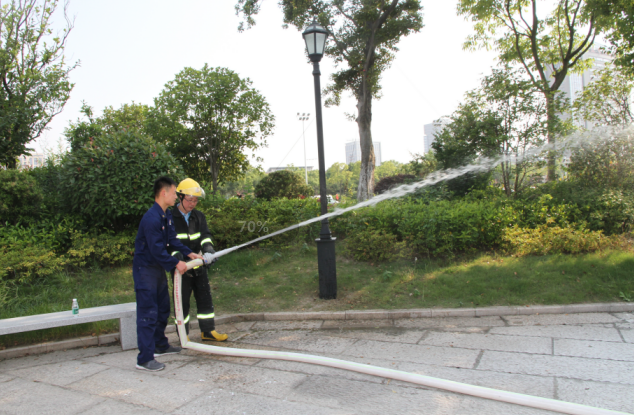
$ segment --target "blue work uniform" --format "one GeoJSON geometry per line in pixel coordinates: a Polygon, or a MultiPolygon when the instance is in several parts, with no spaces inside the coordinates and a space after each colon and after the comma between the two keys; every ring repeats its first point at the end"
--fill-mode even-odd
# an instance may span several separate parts
{"type": "Polygon", "coordinates": [[[172,247],[182,252],[186,256],[193,252],[180,242],[176,235],[171,211],[164,212],[157,202],[145,213],[140,223],[135,242],[135,251],[133,263],[133,274],[137,308],[137,337],[139,352],[137,359],[139,365],[154,359],[155,349],[164,350],[169,346],[167,338],[164,333],[170,313],[170,303],[168,287],[165,271],[169,271],[176,267],[179,260],[168,253],[168,248],[172,247]]]}

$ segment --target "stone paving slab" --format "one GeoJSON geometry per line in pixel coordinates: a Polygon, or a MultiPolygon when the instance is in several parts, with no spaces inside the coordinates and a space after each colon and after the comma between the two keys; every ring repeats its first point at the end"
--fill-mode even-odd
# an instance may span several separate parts
{"type": "Polygon", "coordinates": [[[504,336],[492,334],[462,333],[431,332],[419,342],[420,345],[426,344],[438,346],[472,349],[481,349],[502,351],[543,354],[552,354],[552,340],[547,338],[539,337],[515,336],[504,336]]]}
{"type": "Polygon", "coordinates": [[[238,392],[232,392],[222,389],[211,391],[172,413],[176,414],[188,415],[195,414],[225,414],[229,413],[248,414],[265,414],[288,415],[308,414],[315,415],[351,415],[357,413],[353,411],[346,411],[341,409],[329,408],[322,405],[299,403],[246,393],[238,392]]]}
{"type": "Polygon", "coordinates": [[[29,414],[76,414],[89,409],[103,401],[100,397],[47,384],[19,379],[20,378],[0,384],[0,410],[2,414],[14,414],[18,415],[29,414]]]}
{"type": "Polygon", "coordinates": [[[511,325],[522,325],[526,326],[531,325],[564,325],[581,324],[614,323],[623,320],[607,313],[582,313],[580,314],[545,314],[533,315],[511,316],[503,316],[501,317],[511,325]]]}
{"type": "Polygon", "coordinates": [[[15,378],[13,376],[9,376],[4,374],[0,374],[0,383],[6,382],[11,380],[15,378]]]}
{"type": "Polygon", "coordinates": [[[564,356],[573,356],[608,360],[627,361],[634,362],[634,344],[624,343],[605,342],[564,339],[554,339],[554,354],[564,356]]]}
{"type": "Polygon", "coordinates": [[[518,336],[547,337],[548,338],[566,338],[584,340],[590,340],[620,342],[623,341],[617,329],[608,327],[584,326],[553,325],[553,326],[499,327],[494,327],[488,332],[492,334],[500,334],[518,336]]]}
{"type": "Polygon", "coordinates": [[[110,415],[114,414],[119,415],[149,415],[159,413],[156,409],[152,409],[139,405],[130,404],[113,399],[104,399],[102,402],[86,410],[79,413],[81,415],[110,415]]]}
{"type": "Polygon", "coordinates": [[[634,343],[634,329],[630,330],[628,330],[622,329],[624,330],[620,330],[621,335],[622,335],[624,340],[629,343],[634,343]]]}
{"type": "Polygon", "coordinates": [[[479,350],[473,350],[425,345],[399,344],[367,340],[360,340],[352,347],[341,353],[346,356],[365,357],[373,359],[385,359],[397,362],[401,361],[410,362],[443,365],[443,366],[462,367],[469,368],[473,367],[479,354],[479,350]]]}
{"type": "Polygon", "coordinates": [[[149,408],[161,411],[172,411],[185,404],[190,400],[199,396],[205,392],[205,387],[197,382],[186,382],[154,375],[148,372],[134,369],[126,370],[114,368],[109,369],[71,384],[67,386],[74,390],[106,398],[111,398],[133,404],[142,405],[149,408]]]}
{"type": "Polygon", "coordinates": [[[330,320],[324,321],[321,328],[326,329],[334,329],[338,328],[342,329],[353,328],[372,328],[391,327],[395,326],[393,320],[389,319],[377,319],[373,320],[330,320]]]}
{"type": "Polygon", "coordinates": [[[306,331],[279,331],[277,332],[258,332],[254,333],[250,336],[244,338],[243,343],[264,345],[307,352],[326,353],[340,353],[351,345],[355,343],[356,339],[346,339],[337,337],[323,336],[311,336],[311,333],[306,331]]]}
{"type": "Polygon", "coordinates": [[[319,329],[324,322],[321,320],[308,320],[306,321],[260,321],[255,323],[250,329],[255,331],[278,330],[299,330],[301,329],[306,330],[319,329]]]}
{"type": "Polygon", "coordinates": [[[575,357],[536,355],[491,351],[485,351],[477,368],[481,370],[486,370],[511,373],[568,378],[628,384],[634,385],[634,363],[630,362],[610,361],[575,357]]]}
{"type": "Polygon", "coordinates": [[[397,327],[410,328],[448,328],[471,327],[488,327],[505,326],[505,322],[498,316],[487,316],[476,318],[460,317],[443,317],[424,319],[408,319],[395,321],[394,325],[397,327]]]}
{"type": "MultiPolygon", "coordinates": [[[[396,369],[412,373],[474,385],[543,397],[552,399],[555,398],[555,382],[553,378],[529,375],[503,373],[490,371],[469,369],[448,367],[433,365],[424,365],[406,362],[400,362],[396,365],[396,369]]],[[[420,388],[421,386],[405,382],[393,381],[389,384],[399,384],[405,387],[415,387],[420,388]]]]}
{"type": "Polygon", "coordinates": [[[12,374],[23,379],[38,382],[42,382],[58,386],[64,386],[107,369],[107,366],[76,360],[71,360],[58,363],[53,363],[32,367],[13,370],[7,373],[12,374]]]}
{"type": "MultiPolygon", "coordinates": [[[[82,361],[101,365],[106,368],[108,367],[129,370],[133,370],[136,366],[138,350],[133,350],[112,354],[107,354],[85,358],[82,361]]],[[[164,355],[156,359],[162,363],[169,364],[169,367],[179,367],[184,365],[195,358],[188,356],[189,351],[185,352],[180,354],[164,355]]]]}
{"type": "Polygon", "coordinates": [[[577,379],[557,379],[558,387],[558,396],[561,400],[574,402],[586,405],[630,413],[634,413],[634,386],[613,383],[609,383],[575,380],[577,379]]]}
{"type": "Polygon", "coordinates": [[[307,375],[254,366],[247,366],[202,360],[173,370],[168,371],[174,374],[169,379],[187,384],[197,384],[208,390],[215,390],[219,388],[236,392],[250,393],[284,400],[290,392],[309,377],[307,375]]]}
{"type": "Polygon", "coordinates": [[[309,378],[290,393],[288,400],[301,400],[311,403],[317,404],[321,403],[326,406],[354,410],[355,413],[384,415],[388,413],[392,414],[472,414],[476,413],[487,414],[544,414],[551,413],[513,405],[433,390],[425,389],[406,388],[390,384],[373,384],[363,383],[361,388],[360,382],[344,379],[332,379],[320,376],[314,376],[309,378]]]}
{"type": "Polygon", "coordinates": [[[326,332],[328,336],[356,339],[375,340],[389,342],[415,344],[419,342],[425,333],[426,332],[412,329],[406,329],[394,327],[381,327],[377,329],[370,329],[366,328],[362,329],[335,329],[327,330],[326,332]]]}
{"type": "MultiPolygon", "coordinates": [[[[380,377],[362,374],[357,372],[306,363],[268,359],[263,359],[256,364],[259,367],[303,374],[306,375],[316,375],[332,377],[339,377],[353,380],[357,380],[375,383],[384,383],[385,379],[380,377]]],[[[345,360],[379,367],[394,368],[391,362],[385,360],[362,358],[354,358],[346,357],[345,360]]],[[[326,357],[342,360],[340,355],[323,355],[326,357]]]]}
{"type": "Polygon", "coordinates": [[[24,357],[4,360],[0,361],[0,373],[13,369],[27,367],[37,366],[67,360],[79,359],[81,358],[113,353],[121,352],[121,347],[117,345],[118,346],[106,346],[92,347],[80,349],[72,349],[65,351],[58,351],[49,353],[33,355],[24,357]]]}

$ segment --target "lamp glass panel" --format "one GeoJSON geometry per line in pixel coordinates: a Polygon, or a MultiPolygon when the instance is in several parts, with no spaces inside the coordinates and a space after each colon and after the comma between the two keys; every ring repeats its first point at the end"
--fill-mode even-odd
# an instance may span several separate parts
{"type": "Polygon", "coordinates": [[[323,55],[326,41],[327,34],[323,33],[316,33],[316,53],[322,55],[323,55]]]}
{"type": "Polygon", "coordinates": [[[306,43],[307,50],[309,55],[311,55],[315,53],[315,33],[309,33],[305,35],[304,34],[304,38],[306,43]]]}

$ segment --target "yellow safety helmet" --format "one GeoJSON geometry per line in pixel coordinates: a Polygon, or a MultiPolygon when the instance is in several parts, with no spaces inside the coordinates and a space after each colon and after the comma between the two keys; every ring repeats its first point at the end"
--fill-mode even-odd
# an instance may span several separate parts
{"type": "Polygon", "coordinates": [[[197,182],[190,178],[186,178],[186,179],[180,182],[176,190],[178,194],[179,193],[183,195],[194,196],[201,198],[205,198],[205,193],[201,186],[197,182]]]}

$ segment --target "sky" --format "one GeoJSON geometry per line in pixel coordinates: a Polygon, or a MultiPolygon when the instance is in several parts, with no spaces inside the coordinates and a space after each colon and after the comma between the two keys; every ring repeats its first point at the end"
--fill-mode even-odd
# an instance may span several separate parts
{"type": "MultiPolygon", "coordinates": [[[[240,34],[237,29],[241,18],[235,15],[234,2],[227,0],[184,0],[177,3],[160,0],[95,0],[87,1],[71,0],[67,13],[75,20],[66,49],[67,63],[80,62],[69,78],[76,85],[62,113],[56,116],[34,146],[37,151],[54,150],[64,144],[63,133],[69,122],[79,119],[82,100],[92,107],[98,116],[106,105],[117,108],[126,103],[136,102],[151,105],[166,83],[185,67],[200,69],[206,63],[213,67],[226,67],[251,80],[254,88],[260,91],[269,103],[276,120],[275,130],[267,140],[268,146],[257,151],[264,169],[285,165],[305,166],[301,123],[296,116],[298,112],[312,114],[305,124],[307,166],[317,166],[317,150],[312,66],[307,60],[301,32],[293,27],[282,29],[282,13],[275,1],[265,1],[255,27],[240,34]]],[[[461,44],[472,31],[472,25],[456,14],[456,2],[421,0],[424,7],[423,30],[402,39],[392,67],[382,77],[382,98],[373,102],[372,132],[374,141],[381,142],[383,161],[392,160],[405,163],[412,159],[412,153],[423,153],[423,126],[442,116],[451,114],[462,100],[465,92],[478,87],[480,80],[495,64],[495,52],[464,51],[461,44]]],[[[345,162],[345,143],[358,139],[357,123],[347,120],[345,113],[356,113],[355,100],[347,95],[339,107],[323,108],[325,163],[327,167],[336,162],[345,162]]],[[[330,74],[336,70],[330,57],[321,60],[322,87],[327,85],[330,74]]],[[[55,24],[62,25],[62,16],[58,15],[55,24]]]]}

